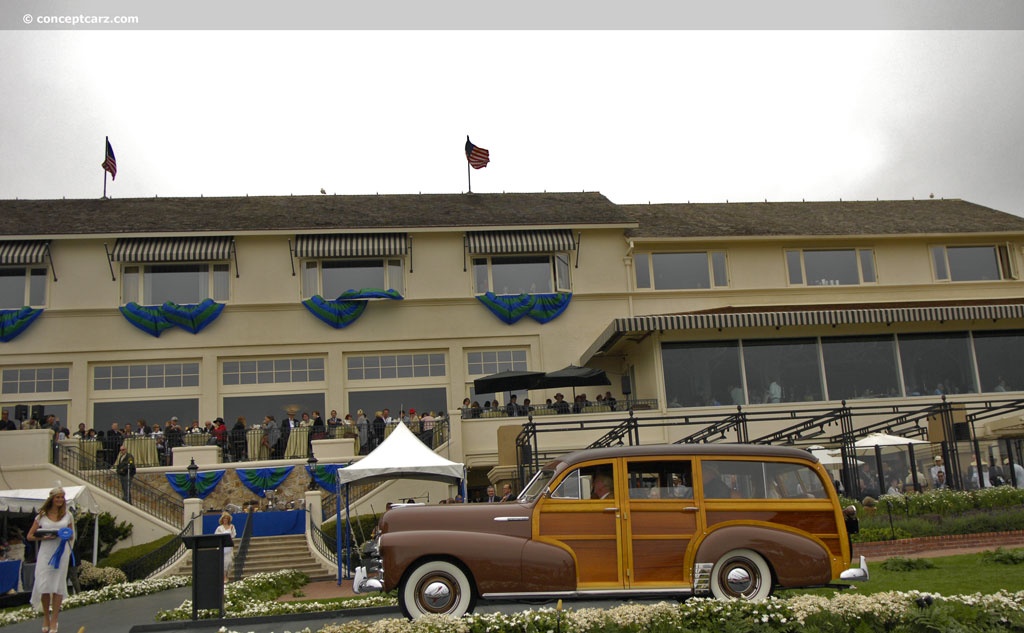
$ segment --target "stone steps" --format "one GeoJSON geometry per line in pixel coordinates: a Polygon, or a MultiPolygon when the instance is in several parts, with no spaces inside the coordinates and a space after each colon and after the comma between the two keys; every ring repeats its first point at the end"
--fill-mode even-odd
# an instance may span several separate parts
{"type": "MultiPolygon", "coordinates": [[[[257,574],[274,572],[284,569],[296,569],[306,574],[311,581],[330,580],[337,578],[337,571],[324,567],[308,549],[304,535],[282,535],[284,536],[253,537],[250,542],[243,571],[242,578],[246,578],[257,574]]],[[[186,556],[171,573],[173,574],[188,575],[192,574],[190,556],[186,556]]],[[[235,551],[236,557],[240,548],[241,539],[235,539],[235,551]]]]}

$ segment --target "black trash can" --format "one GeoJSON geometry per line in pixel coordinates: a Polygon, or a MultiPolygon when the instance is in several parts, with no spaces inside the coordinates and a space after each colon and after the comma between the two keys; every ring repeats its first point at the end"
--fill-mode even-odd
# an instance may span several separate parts
{"type": "Polygon", "coordinates": [[[192,620],[198,620],[198,611],[215,609],[219,612],[220,617],[224,616],[223,554],[225,547],[231,543],[231,536],[226,534],[183,536],[184,545],[192,551],[192,620]]]}

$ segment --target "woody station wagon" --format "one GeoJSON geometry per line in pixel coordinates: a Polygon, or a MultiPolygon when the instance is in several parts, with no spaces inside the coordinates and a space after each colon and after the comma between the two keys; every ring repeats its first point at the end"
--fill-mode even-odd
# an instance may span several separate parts
{"type": "Polygon", "coordinates": [[[398,589],[401,611],[412,619],[431,612],[459,616],[472,610],[477,599],[514,599],[712,595],[720,599],[762,600],[776,588],[824,586],[835,581],[868,580],[866,562],[850,570],[851,546],[848,534],[856,531],[856,515],[844,511],[825,469],[803,449],[761,446],[702,444],[618,447],[577,451],[547,464],[531,480],[514,503],[397,507],[383,514],[368,564],[356,571],[355,591],[398,589]]]}

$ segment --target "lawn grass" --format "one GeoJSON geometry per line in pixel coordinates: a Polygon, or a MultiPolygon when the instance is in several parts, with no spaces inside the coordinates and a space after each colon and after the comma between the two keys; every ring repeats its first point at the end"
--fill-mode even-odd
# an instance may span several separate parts
{"type": "MultiPolygon", "coordinates": [[[[1024,564],[1006,564],[985,561],[984,553],[925,558],[935,566],[929,569],[917,569],[905,571],[890,571],[882,568],[881,560],[869,561],[870,580],[856,585],[855,591],[866,595],[879,592],[916,590],[944,595],[957,595],[978,593],[991,594],[1003,589],[1014,591],[1024,590],[1024,564]]],[[[811,590],[780,590],[775,593],[780,597],[788,597],[801,594],[832,595],[836,589],[815,589],[811,590]]]]}

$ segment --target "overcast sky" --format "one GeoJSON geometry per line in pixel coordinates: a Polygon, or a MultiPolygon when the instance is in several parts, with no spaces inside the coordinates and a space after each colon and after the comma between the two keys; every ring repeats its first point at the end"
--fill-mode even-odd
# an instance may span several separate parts
{"type": "Polygon", "coordinates": [[[5,31],[0,33],[0,198],[98,198],[103,192],[103,138],[109,136],[118,160],[118,176],[107,188],[110,197],[286,195],[290,194],[457,193],[468,189],[464,137],[491,151],[491,165],[471,174],[475,192],[600,191],[616,203],[814,200],[956,197],[1024,216],[1024,72],[1023,31],[571,31],[317,31],[145,32],[5,31]]]}

